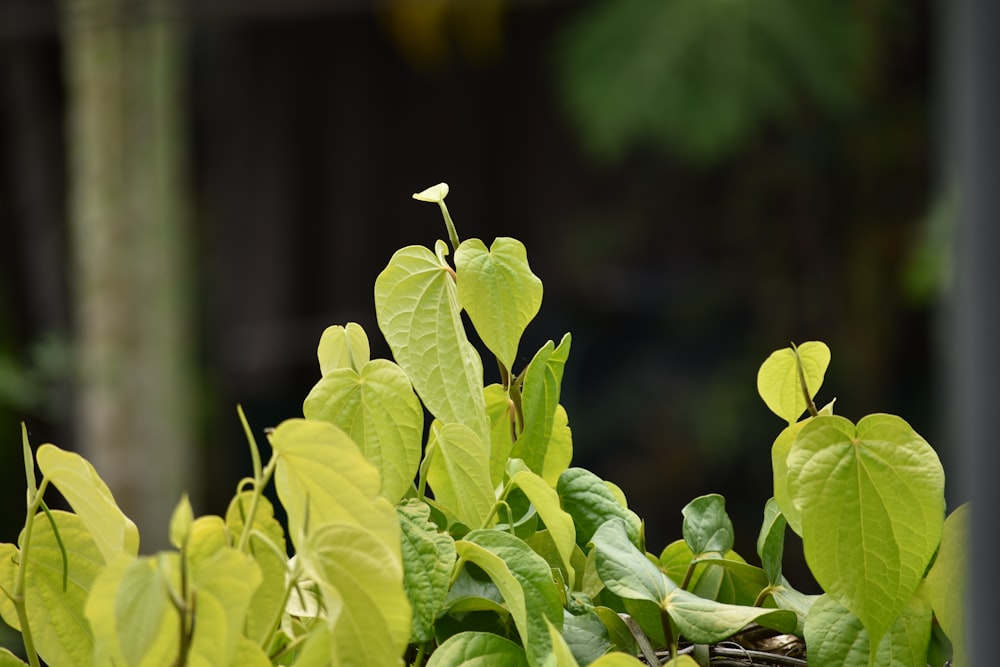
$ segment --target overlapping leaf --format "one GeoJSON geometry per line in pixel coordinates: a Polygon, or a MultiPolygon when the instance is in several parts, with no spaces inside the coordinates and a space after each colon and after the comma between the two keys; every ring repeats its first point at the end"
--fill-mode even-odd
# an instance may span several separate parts
{"type": "Polygon", "coordinates": [[[612,518],[620,518],[624,520],[630,540],[634,544],[639,544],[641,528],[641,521],[637,515],[622,505],[605,482],[588,470],[581,468],[569,468],[559,476],[557,487],[563,509],[572,516],[575,524],[577,544],[583,548],[590,542],[595,532],[603,523],[612,518]]]}
{"type": "Polygon", "coordinates": [[[381,494],[394,503],[401,499],[412,485],[420,462],[424,419],[423,409],[404,371],[397,365],[387,360],[378,359],[365,363],[360,369],[342,368],[331,370],[314,386],[304,402],[303,413],[306,418],[328,421],[338,426],[360,446],[366,458],[380,471],[382,479],[381,494]]]}
{"type": "Polygon", "coordinates": [[[758,393],[770,409],[777,415],[792,424],[796,422],[806,409],[808,405],[802,383],[803,376],[811,401],[821,386],[830,361],[830,350],[824,343],[817,341],[802,343],[796,348],[783,348],[772,353],[763,363],[758,371],[757,382],[758,393]]]}
{"type": "Polygon", "coordinates": [[[428,445],[430,461],[427,474],[429,483],[434,492],[436,501],[450,510],[462,522],[471,527],[482,526],[491,512],[495,500],[489,467],[489,443],[482,440],[470,429],[460,424],[434,424],[428,445]]]}
{"type": "Polygon", "coordinates": [[[415,501],[397,506],[402,532],[402,552],[404,571],[404,584],[413,609],[412,626],[412,638],[414,642],[425,642],[433,638],[433,624],[442,608],[449,589],[449,583],[456,556],[454,541],[451,536],[438,530],[436,525],[429,521],[429,507],[423,503],[415,501]]]}
{"type": "Polygon", "coordinates": [[[508,370],[513,370],[519,342],[524,330],[539,310],[542,298],[542,282],[531,272],[524,244],[508,236],[495,239],[489,250],[480,239],[469,239],[461,243],[455,253],[458,297],[483,342],[508,370]]]}
{"type": "Polygon", "coordinates": [[[832,598],[858,616],[876,644],[907,605],[939,544],[943,522],[944,476],[939,459],[931,447],[901,418],[889,415],[869,415],[855,425],[840,416],[816,416],[801,429],[788,458],[789,490],[802,518],[804,556],[818,582],[832,598]]]}
{"type": "MultiPolygon", "coordinates": [[[[489,431],[483,397],[483,376],[482,361],[468,340],[462,321],[457,289],[449,267],[442,258],[421,246],[409,246],[396,252],[375,282],[375,305],[378,322],[398,364],[404,369],[425,406],[440,422],[464,424],[485,442],[489,441],[489,431]]],[[[443,257],[445,249],[441,243],[438,250],[443,257]]]]}
{"type": "Polygon", "coordinates": [[[969,553],[969,521],[970,505],[966,503],[955,509],[944,522],[939,552],[925,582],[926,596],[933,608],[935,616],[954,647],[954,667],[968,667],[969,661],[965,640],[965,618],[964,609],[969,553]]]}
{"type": "Polygon", "coordinates": [[[334,370],[345,368],[351,368],[358,372],[370,359],[370,345],[366,334],[361,326],[353,321],[344,326],[338,325],[331,326],[324,330],[319,343],[317,354],[322,377],[334,370]]]}
{"type": "Polygon", "coordinates": [[[499,665],[506,667],[528,667],[528,661],[524,649],[513,641],[492,633],[467,631],[452,636],[438,647],[427,663],[427,667],[493,667],[499,665]]]}
{"type": "Polygon", "coordinates": [[[547,342],[531,361],[525,375],[522,392],[522,401],[524,417],[524,429],[514,446],[511,456],[523,460],[531,470],[541,475],[550,483],[555,483],[565,468],[555,464],[554,459],[568,466],[569,461],[565,447],[565,434],[561,431],[568,431],[568,425],[556,420],[559,403],[562,378],[571,343],[571,336],[567,333],[556,347],[552,341],[547,342]],[[560,443],[560,448],[549,447],[553,439],[560,443]]]}

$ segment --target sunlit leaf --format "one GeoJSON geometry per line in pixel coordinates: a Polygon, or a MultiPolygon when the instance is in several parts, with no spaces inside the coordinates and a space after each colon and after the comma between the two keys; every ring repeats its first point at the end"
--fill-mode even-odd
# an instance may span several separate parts
{"type": "Polygon", "coordinates": [[[289,533],[294,542],[317,526],[336,521],[346,521],[365,526],[382,534],[386,544],[398,543],[398,522],[391,506],[382,498],[383,503],[374,502],[382,487],[378,470],[366,460],[357,445],[340,429],[330,423],[312,420],[290,419],[280,424],[271,435],[271,444],[278,459],[274,476],[277,493],[288,515],[289,533]]]}
{"type": "MultiPolygon", "coordinates": [[[[567,333],[556,347],[551,340],[538,351],[526,370],[522,392],[523,396],[524,429],[515,443],[511,456],[523,460],[531,470],[541,475],[553,484],[564,470],[545,465],[549,454],[548,448],[556,423],[556,413],[559,406],[560,391],[564,367],[570,351],[571,336],[567,333]]],[[[563,452],[555,452],[563,459],[563,452]]]]}
{"type": "Polygon", "coordinates": [[[491,436],[490,445],[490,466],[491,480],[494,487],[498,486],[503,480],[506,465],[514,445],[512,426],[512,422],[514,407],[507,393],[500,384],[490,384],[484,388],[484,398],[490,423],[491,436]]]}
{"type": "Polygon", "coordinates": [[[803,543],[806,559],[816,580],[831,597],[859,617],[873,640],[879,640],[907,605],[938,546],[942,530],[944,499],[944,473],[936,453],[904,420],[892,415],[869,415],[855,425],[840,416],[820,416],[809,421],[798,434],[788,459],[789,489],[802,517],[803,543]]]}
{"type": "Polygon", "coordinates": [[[50,444],[44,444],[36,451],[36,459],[43,476],[51,482],[67,500],[93,537],[105,560],[109,562],[121,555],[136,555],[139,547],[139,535],[136,526],[118,507],[110,491],[91,464],[78,454],[66,451],[50,444]]]}
{"type": "Polygon", "coordinates": [[[28,663],[25,662],[15,655],[8,649],[4,648],[0,648],[0,667],[26,667],[28,663]]]}
{"type": "Polygon", "coordinates": [[[346,326],[334,325],[325,329],[321,336],[317,352],[321,376],[338,369],[349,368],[359,371],[370,359],[370,348],[368,338],[362,327],[354,322],[350,322],[346,326]]]}
{"type": "Polygon", "coordinates": [[[380,471],[382,479],[381,494],[394,503],[400,500],[413,485],[421,455],[424,417],[423,409],[411,386],[408,378],[401,368],[388,360],[378,359],[364,364],[360,371],[350,368],[331,369],[312,389],[302,405],[305,418],[328,421],[340,427],[362,450],[366,458],[380,471]]]}
{"type": "Polygon", "coordinates": [[[399,554],[390,549],[377,534],[362,526],[343,523],[331,523],[319,527],[311,533],[300,554],[307,574],[320,585],[332,629],[333,651],[342,664],[401,666],[403,652],[407,646],[411,627],[411,610],[404,587],[403,567],[399,554]]]}
{"type": "Polygon", "coordinates": [[[935,616],[954,647],[954,667],[968,667],[969,661],[965,643],[965,619],[964,608],[969,555],[969,537],[970,505],[966,503],[955,509],[944,522],[940,548],[934,563],[926,579],[925,587],[927,598],[932,606],[935,616]]]}
{"type": "Polygon", "coordinates": [[[762,399],[775,414],[792,424],[796,422],[808,406],[802,383],[802,376],[808,389],[809,400],[813,399],[821,386],[830,361],[830,349],[823,343],[816,340],[800,344],[796,349],[783,348],[772,353],[761,365],[757,377],[757,389],[762,399]]]}
{"type": "Polygon", "coordinates": [[[526,495],[545,524],[559,554],[562,566],[571,583],[575,578],[575,573],[571,560],[576,541],[575,529],[572,517],[561,508],[558,493],[540,477],[528,471],[520,471],[510,481],[526,495]]]}
{"type": "Polygon", "coordinates": [[[180,549],[186,541],[191,524],[194,520],[192,507],[186,493],[185,493],[172,513],[169,525],[169,535],[170,543],[175,547],[180,549]]]}
{"type": "Polygon", "coordinates": [[[489,429],[483,396],[483,376],[482,361],[468,339],[462,321],[457,289],[450,267],[428,249],[420,246],[409,246],[396,252],[375,282],[375,307],[379,325],[396,361],[405,371],[427,409],[444,424],[456,423],[468,426],[484,443],[489,441],[489,429]]]}
{"type": "Polygon", "coordinates": [[[195,614],[194,631],[188,661],[192,667],[200,666],[211,667],[230,664],[238,649],[251,599],[262,579],[261,571],[257,564],[245,555],[227,546],[210,556],[191,565],[191,584],[195,601],[195,614]]]}
{"type": "Polygon", "coordinates": [[[542,282],[530,269],[524,244],[508,236],[495,239],[489,250],[480,239],[466,239],[455,252],[458,296],[481,340],[508,370],[513,370],[521,337],[526,327],[538,312],[542,299],[542,282]]]}
{"type": "Polygon", "coordinates": [[[436,423],[432,427],[428,448],[433,449],[427,474],[429,483],[434,492],[436,501],[450,510],[461,522],[474,527],[482,526],[491,512],[495,499],[490,475],[488,443],[483,441],[471,430],[460,424],[446,424],[442,426],[436,423]]]}

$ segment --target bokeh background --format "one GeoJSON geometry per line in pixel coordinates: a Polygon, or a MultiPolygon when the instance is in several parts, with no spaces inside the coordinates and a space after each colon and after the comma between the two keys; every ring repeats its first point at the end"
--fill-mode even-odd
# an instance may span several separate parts
{"type": "Polygon", "coordinates": [[[301,402],[319,375],[314,349],[325,326],[357,320],[370,335],[374,355],[388,356],[374,320],[372,282],[397,247],[446,237],[437,207],[413,201],[409,195],[443,180],[451,185],[448,203],[462,237],[522,239],[546,291],[541,311],[521,344],[524,363],[546,340],[574,334],[562,394],[574,434],[575,462],[620,485],[646,524],[651,552],[680,537],[682,505],[701,493],[724,493],[738,536],[737,549],[750,558],[771,481],[769,449],[782,424],[756,396],[756,369],[771,351],[794,341],[825,340],[834,356],[820,399],[851,419],[881,411],[901,414],[948,459],[936,349],[941,298],[948,286],[952,207],[941,165],[935,20],[929,0],[878,0],[199,0],[1,0],[0,5],[0,458],[0,541],[15,541],[24,503],[19,421],[26,422],[33,445],[49,441],[86,453],[143,532],[144,552],[166,542],[166,516],[186,488],[198,513],[221,513],[250,463],[235,407],[242,404],[255,431],[301,414],[301,402]]]}

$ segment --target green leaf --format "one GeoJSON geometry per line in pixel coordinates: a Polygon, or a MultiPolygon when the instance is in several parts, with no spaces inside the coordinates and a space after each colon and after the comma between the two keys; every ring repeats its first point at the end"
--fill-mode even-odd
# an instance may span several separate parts
{"type": "Polygon", "coordinates": [[[193,514],[193,510],[188,497],[185,492],[172,513],[169,525],[169,535],[170,543],[176,548],[182,548],[187,538],[189,530],[194,519],[193,514]]]}
{"type": "Polygon", "coordinates": [[[808,407],[803,390],[800,367],[807,387],[810,401],[814,398],[822,383],[830,361],[830,350],[823,342],[811,341],[802,344],[795,348],[783,348],[772,353],[763,363],[758,371],[757,382],[758,392],[768,407],[777,415],[793,425],[808,407]]]}
{"type": "Polygon", "coordinates": [[[37,449],[36,457],[40,471],[59,491],[79,516],[83,524],[91,534],[105,561],[110,562],[120,555],[134,556],[138,553],[139,535],[135,524],[122,513],[108,488],[91,464],[78,454],[62,450],[52,444],[44,444],[37,449]]]}
{"type": "Polygon", "coordinates": [[[381,494],[394,504],[412,488],[421,457],[424,416],[423,409],[404,371],[391,361],[379,359],[365,363],[359,372],[352,368],[342,368],[330,371],[314,386],[304,402],[303,413],[306,418],[331,422],[339,427],[361,447],[366,459],[380,471],[382,478],[381,494]]]}
{"type": "Polygon", "coordinates": [[[316,351],[316,355],[319,360],[319,371],[321,376],[341,368],[352,368],[356,371],[360,370],[371,358],[371,350],[368,344],[368,336],[358,322],[348,322],[346,328],[337,324],[325,329],[319,339],[319,346],[316,351]]]}
{"type": "MultiPolygon", "coordinates": [[[[262,575],[262,582],[255,591],[246,614],[246,636],[257,642],[263,642],[270,632],[275,619],[275,611],[281,608],[285,596],[286,580],[288,568],[284,530],[274,515],[274,508],[266,497],[260,496],[252,525],[253,534],[249,538],[249,552],[259,567],[262,575]]],[[[225,520],[226,527],[235,542],[243,532],[253,493],[246,490],[234,497],[227,510],[225,520]]]]}
{"type": "Polygon", "coordinates": [[[598,528],[609,519],[620,518],[624,521],[629,538],[632,543],[638,545],[641,528],[641,519],[622,505],[604,481],[586,469],[580,468],[569,468],[559,476],[557,488],[563,509],[572,516],[575,524],[577,545],[585,549],[598,528]]]}
{"type": "Polygon", "coordinates": [[[235,655],[230,663],[231,667],[272,667],[272,662],[260,646],[246,637],[239,637],[237,648],[235,655]]]}
{"type": "MultiPolygon", "coordinates": [[[[17,560],[26,552],[28,557],[24,591],[27,616],[39,655],[52,667],[72,667],[90,663],[93,646],[92,634],[84,616],[84,604],[105,561],[92,536],[77,515],[53,509],[52,515],[58,527],[60,537],[65,548],[68,568],[65,592],[63,588],[64,560],[51,525],[43,513],[36,514],[29,545],[24,544],[25,536],[22,531],[20,554],[13,545],[5,544],[0,552],[0,583],[6,591],[13,592],[17,570],[17,560]]],[[[0,613],[11,628],[20,629],[16,610],[7,595],[0,595],[0,613]]]]}
{"type": "Polygon", "coordinates": [[[23,661],[9,650],[5,648],[0,648],[0,667],[26,667],[27,663],[23,661]]]}
{"type": "Polygon", "coordinates": [[[596,555],[596,568],[602,582],[613,593],[623,598],[648,601],[658,605],[664,604],[670,591],[676,587],[632,542],[628,534],[625,521],[619,518],[612,518],[603,523],[593,535],[592,541],[596,555]]]}
{"type": "Polygon", "coordinates": [[[330,423],[312,420],[290,419],[280,424],[271,435],[271,444],[277,458],[274,480],[278,496],[288,515],[289,533],[295,543],[318,526],[336,521],[345,521],[365,526],[383,536],[383,542],[398,547],[398,521],[392,506],[381,497],[381,503],[375,502],[382,486],[378,470],[366,460],[357,445],[340,429],[330,423]]]}
{"type": "Polygon", "coordinates": [[[490,475],[488,443],[479,438],[472,430],[460,424],[441,424],[435,423],[432,427],[428,445],[430,461],[427,474],[428,481],[434,492],[436,501],[451,510],[458,519],[469,526],[482,526],[491,512],[495,499],[490,475]]]}
{"type": "Polygon", "coordinates": [[[794,634],[798,636],[803,636],[805,620],[812,606],[820,596],[816,595],[807,595],[793,588],[783,577],[782,583],[776,586],[772,586],[770,590],[770,596],[777,607],[795,613],[797,620],[796,627],[794,634]]]}
{"type": "Polygon", "coordinates": [[[669,593],[662,606],[675,624],[681,635],[693,643],[712,644],[732,636],[750,624],[755,623],[785,633],[791,633],[796,627],[796,616],[789,611],[739,605],[725,604],[703,598],[677,587],[669,593]]]}
{"type": "Polygon", "coordinates": [[[799,433],[788,459],[790,493],[802,516],[803,543],[806,559],[817,581],[830,596],[860,618],[872,639],[878,641],[907,605],[917,587],[939,543],[942,529],[944,474],[935,451],[902,419],[889,415],[869,415],[855,425],[840,416],[822,416],[812,419],[799,433]]]}
{"type": "Polygon", "coordinates": [[[426,202],[435,203],[439,203],[443,201],[449,193],[449,188],[448,184],[442,182],[412,195],[413,199],[426,202]]]}
{"type": "MultiPolygon", "coordinates": [[[[522,391],[522,402],[524,417],[524,429],[516,441],[511,456],[523,460],[531,470],[541,475],[550,483],[554,483],[565,469],[560,467],[549,460],[550,456],[557,456],[560,463],[568,464],[564,447],[549,454],[549,445],[557,425],[556,416],[559,405],[560,390],[564,367],[570,351],[571,336],[567,333],[557,347],[549,340],[534,357],[526,370],[522,391]]],[[[568,430],[568,426],[558,424],[563,429],[568,430]]],[[[559,434],[558,438],[564,438],[566,434],[559,434]]]]}
{"type": "Polygon", "coordinates": [[[692,593],[704,598],[730,604],[752,606],[760,593],[767,585],[766,576],[762,570],[747,563],[735,552],[729,551],[722,557],[701,558],[696,568],[701,571],[695,585],[689,588],[692,593]]]}
{"type": "Polygon", "coordinates": [[[828,595],[822,595],[814,603],[805,623],[805,637],[809,652],[809,662],[821,665],[859,665],[872,664],[881,667],[924,667],[931,630],[931,609],[918,594],[910,600],[899,618],[895,620],[880,642],[878,649],[869,661],[870,645],[869,636],[860,619],[828,595]]]}
{"type": "Polygon", "coordinates": [[[764,513],[764,518],[757,542],[757,552],[760,559],[769,584],[775,585],[780,583],[782,575],[782,563],[785,531],[787,522],[774,497],[766,502],[764,513]]]}
{"type": "Polygon", "coordinates": [[[517,356],[518,345],[525,329],[537,313],[541,305],[543,288],[540,279],[530,270],[524,245],[519,240],[501,236],[493,242],[489,250],[480,239],[466,239],[455,252],[458,297],[484,344],[508,370],[512,370],[517,356]]]}
{"type": "MultiPolygon", "coordinates": [[[[130,667],[169,667],[176,663],[178,650],[179,615],[170,603],[168,588],[177,588],[178,583],[159,567],[155,558],[146,557],[137,559],[120,559],[103,570],[94,582],[92,593],[86,602],[86,617],[93,630],[95,643],[93,664],[102,666],[123,665],[130,667]]],[[[178,554],[170,554],[173,573],[179,572],[178,554]]]]}
{"type": "Polygon", "coordinates": [[[682,509],[683,521],[682,531],[684,538],[695,557],[711,552],[722,554],[731,550],[734,543],[733,525],[725,510],[725,498],[715,493],[695,498],[682,509]]]}
{"type": "Polygon", "coordinates": [[[504,388],[498,384],[491,384],[484,388],[484,398],[489,419],[491,436],[490,443],[490,464],[491,480],[494,488],[502,484],[506,465],[514,445],[512,426],[514,407],[512,402],[504,388]]]}
{"type": "Polygon", "coordinates": [[[528,667],[529,663],[522,648],[510,640],[488,632],[471,632],[462,632],[452,636],[438,647],[427,662],[427,667],[494,667],[500,665],[507,667],[528,667]]]}
{"type": "Polygon", "coordinates": [[[521,540],[507,533],[494,530],[474,530],[456,543],[457,552],[461,558],[482,568],[499,589],[509,609],[524,643],[529,663],[534,667],[540,664],[551,649],[546,620],[561,629],[563,621],[562,598],[555,586],[548,564],[521,540]]]}
{"type": "Polygon", "coordinates": [[[339,664],[374,665],[400,665],[410,636],[411,610],[404,587],[402,563],[398,552],[389,548],[378,534],[362,526],[345,523],[331,523],[317,528],[309,537],[300,554],[306,574],[319,584],[322,591],[329,622],[333,629],[333,651],[339,664]]]}
{"type": "Polygon", "coordinates": [[[600,618],[592,611],[577,615],[565,611],[562,633],[562,637],[566,646],[570,651],[576,662],[583,665],[590,665],[611,649],[608,632],[600,618]]]}
{"type": "Polygon", "coordinates": [[[965,629],[964,606],[969,555],[969,527],[970,505],[966,503],[955,509],[944,522],[939,552],[926,578],[925,589],[928,601],[932,605],[935,616],[954,647],[954,667],[966,667],[970,664],[965,643],[965,629]]]}
{"type": "Polygon", "coordinates": [[[248,609],[253,595],[262,580],[261,570],[256,563],[235,549],[225,547],[210,556],[191,565],[191,582],[195,603],[194,631],[188,659],[188,665],[210,667],[230,664],[237,652],[248,609]]]}
{"type": "Polygon", "coordinates": [[[489,442],[489,429],[483,396],[483,376],[482,361],[468,340],[462,321],[456,285],[450,267],[426,248],[418,246],[409,246],[396,252],[375,282],[375,303],[377,320],[397,363],[404,369],[417,393],[431,414],[445,424],[456,423],[466,425],[484,442],[489,442]]]}
{"type": "Polygon", "coordinates": [[[443,533],[429,520],[430,510],[426,504],[413,500],[396,507],[402,530],[402,551],[405,590],[413,608],[412,629],[412,641],[418,644],[433,639],[433,624],[443,607],[448,594],[450,577],[457,557],[454,541],[450,535],[443,533]]]}
{"type": "Polygon", "coordinates": [[[511,484],[520,489],[527,496],[544,523],[560,557],[562,567],[571,583],[575,578],[575,571],[571,563],[573,552],[576,545],[576,535],[572,517],[561,508],[558,493],[540,477],[530,471],[520,471],[512,477],[511,484]]]}

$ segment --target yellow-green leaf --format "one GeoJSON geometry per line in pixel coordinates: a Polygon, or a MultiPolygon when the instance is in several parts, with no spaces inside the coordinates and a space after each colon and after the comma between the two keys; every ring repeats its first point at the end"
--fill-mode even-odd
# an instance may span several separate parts
{"type": "Polygon", "coordinates": [[[944,522],[941,538],[940,550],[926,579],[925,586],[927,597],[942,628],[952,643],[954,651],[954,667],[966,667],[970,664],[965,641],[965,620],[964,607],[969,555],[969,536],[970,504],[966,503],[955,509],[944,522]]]}
{"type": "Polygon", "coordinates": [[[336,325],[331,326],[324,330],[319,342],[317,354],[322,377],[331,371],[343,368],[351,368],[358,371],[370,360],[370,345],[366,334],[361,326],[354,322],[350,322],[346,326],[336,325]]]}
{"type": "Polygon", "coordinates": [[[760,396],[771,410],[777,415],[792,424],[801,416],[808,406],[805,394],[808,393],[810,402],[819,390],[830,361],[830,349],[823,343],[816,340],[800,344],[796,349],[790,347],[775,351],[765,360],[758,371],[757,386],[760,396]],[[802,387],[802,377],[804,376],[807,392],[802,387]],[[802,374],[800,376],[800,361],[802,374]]]}
{"type": "Polygon", "coordinates": [[[432,450],[427,476],[437,502],[446,507],[461,521],[472,528],[482,526],[491,512],[495,499],[490,475],[488,442],[484,442],[471,430],[460,424],[449,424],[441,425],[436,423],[432,426],[428,449],[432,450]]]}

